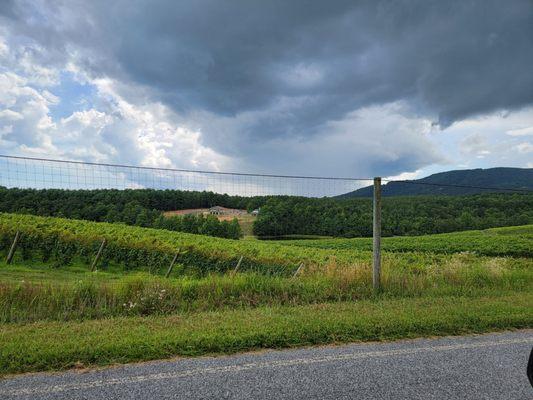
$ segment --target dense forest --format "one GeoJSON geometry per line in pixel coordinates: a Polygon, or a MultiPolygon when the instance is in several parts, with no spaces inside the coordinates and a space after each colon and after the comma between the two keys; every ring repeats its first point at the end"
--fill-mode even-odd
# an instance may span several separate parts
{"type": "MultiPolygon", "coordinates": [[[[217,205],[226,207],[252,210],[260,207],[260,213],[254,224],[254,233],[258,236],[315,235],[349,237],[372,236],[372,203],[370,199],[360,198],[346,199],[324,198],[320,199],[312,198],[283,196],[244,197],[224,195],[207,192],[141,189],[123,190],[108,190],[8,189],[0,186],[0,212],[11,212],[63,217],[105,222],[118,222],[127,224],[231,238],[238,238],[243,236],[238,221],[221,221],[211,216],[164,217],[161,212],[192,208],[205,208],[217,205]]],[[[394,235],[417,235],[533,223],[533,194],[480,194],[465,196],[435,196],[389,197],[383,199],[383,234],[387,236],[394,235]]]]}
{"type": "Polygon", "coordinates": [[[0,212],[10,212],[81,219],[100,222],[116,222],[146,227],[150,227],[236,239],[243,236],[237,221],[220,221],[215,217],[192,216],[164,218],[161,212],[166,211],[193,208],[203,208],[218,205],[235,208],[257,207],[261,202],[260,198],[254,199],[217,194],[209,192],[190,192],[171,190],[156,190],[146,189],[124,190],[98,190],[24,189],[8,189],[0,186],[0,212]]]}
{"type": "Polygon", "coordinates": [[[210,192],[144,189],[128,189],[124,190],[108,189],[86,190],[40,189],[22,189],[12,188],[8,189],[0,186],[0,211],[11,212],[27,209],[36,214],[47,216],[62,214],[69,218],[103,221],[108,213],[114,214],[120,213],[125,209],[127,204],[135,204],[150,210],[169,211],[196,208],[206,208],[218,205],[231,208],[244,209],[254,209],[265,203],[267,197],[250,197],[232,196],[210,192]]]}
{"type": "Polygon", "coordinates": [[[234,219],[230,221],[219,221],[217,217],[210,215],[205,216],[200,214],[200,215],[189,214],[181,217],[175,216],[169,217],[165,217],[162,215],[156,218],[151,227],[159,229],[163,229],[219,237],[238,239],[242,237],[243,233],[237,219],[234,219]]]}
{"type": "MultiPolygon", "coordinates": [[[[382,200],[382,232],[384,236],[401,235],[417,235],[504,226],[527,224],[533,223],[533,195],[517,194],[487,194],[466,196],[426,196],[386,198],[382,200]]],[[[368,199],[313,199],[297,197],[286,199],[271,198],[264,205],[254,225],[254,233],[258,236],[315,235],[349,237],[372,236],[372,201],[368,199]]]]}

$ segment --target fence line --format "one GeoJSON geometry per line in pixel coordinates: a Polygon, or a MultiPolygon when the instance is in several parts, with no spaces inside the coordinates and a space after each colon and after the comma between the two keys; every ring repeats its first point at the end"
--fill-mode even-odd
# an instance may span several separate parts
{"type": "Polygon", "coordinates": [[[77,161],[57,160],[53,159],[0,155],[0,185],[8,187],[31,188],[86,189],[137,189],[146,188],[163,190],[168,189],[192,191],[209,191],[222,194],[245,196],[280,195],[292,195],[310,197],[328,197],[341,195],[355,190],[372,182],[372,178],[332,177],[242,173],[151,167],[77,161]]]}
{"type": "Polygon", "coordinates": [[[498,187],[476,186],[471,185],[451,184],[437,183],[421,182],[405,180],[394,180],[382,179],[382,181],[400,183],[419,185],[423,185],[439,187],[448,187],[461,188],[476,189],[485,190],[502,191],[506,191],[528,193],[533,193],[533,190],[526,189],[522,188],[506,188],[498,187]]]}
{"type": "Polygon", "coordinates": [[[0,158],[39,161],[86,165],[125,168],[162,171],[197,173],[205,174],[224,175],[246,176],[257,177],[264,177],[287,178],[297,179],[338,180],[365,181],[373,179],[371,178],[339,177],[304,176],[294,175],[281,175],[271,174],[249,173],[229,172],[198,170],[171,168],[142,166],[138,166],[123,164],[101,163],[81,161],[65,160],[32,157],[14,156],[4,155],[0,154],[0,158]]]}
{"type": "MultiPolygon", "coordinates": [[[[0,155],[0,186],[25,188],[92,189],[143,189],[191,191],[208,191],[223,195],[227,194],[244,197],[253,196],[282,195],[316,197],[340,196],[362,187],[366,182],[373,183],[373,286],[376,291],[381,288],[381,208],[382,182],[475,189],[481,190],[508,191],[519,193],[533,193],[533,190],[521,188],[503,188],[456,184],[444,184],[426,182],[375,178],[329,177],[242,173],[149,167],[115,164],[0,155]]],[[[107,240],[103,239],[90,269],[95,270],[106,245],[107,240]]],[[[180,253],[178,248],[165,276],[170,275],[180,253]]],[[[9,262],[15,252],[19,236],[18,231],[8,257],[9,262]]],[[[238,272],[244,257],[239,255],[239,260],[232,273],[238,272]]],[[[297,276],[303,267],[301,262],[293,276],[297,276]]]]}
{"type": "MultiPolygon", "coordinates": [[[[230,172],[153,167],[122,164],[104,163],[6,155],[0,154],[0,184],[9,187],[56,188],[73,189],[129,189],[142,188],[210,191],[235,195],[251,196],[258,195],[299,195],[309,197],[335,196],[344,194],[364,186],[364,182],[372,185],[373,177],[336,177],[230,172]]],[[[409,180],[388,179],[384,178],[383,182],[441,187],[460,188],[522,193],[533,193],[533,190],[522,188],[485,186],[443,183],[434,183],[409,180]]]]}

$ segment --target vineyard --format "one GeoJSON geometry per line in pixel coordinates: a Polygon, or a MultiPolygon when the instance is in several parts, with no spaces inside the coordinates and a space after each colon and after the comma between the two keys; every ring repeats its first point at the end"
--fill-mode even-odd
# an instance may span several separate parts
{"type": "MultiPolygon", "coordinates": [[[[181,272],[204,274],[210,272],[223,272],[234,268],[242,255],[243,259],[241,266],[242,270],[252,269],[264,273],[291,274],[301,261],[311,266],[327,262],[330,252],[322,249],[304,249],[278,244],[254,241],[239,241],[147,228],[132,227],[120,224],[98,223],[58,218],[10,214],[0,214],[0,249],[6,252],[17,230],[21,233],[20,256],[27,261],[37,256],[44,262],[53,262],[57,265],[67,265],[73,261],[79,259],[88,264],[104,238],[108,242],[104,254],[104,262],[121,264],[126,269],[140,269],[155,273],[167,268],[178,249],[180,249],[179,263],[186,270],[181,272]]],[[[355,258],[364,260],[367,252],[352,252],[340,251],[336,253],[345,265],[355,258]]]]}
{"type": "MultiPolygon", "coordinates": [[[[225,272],[234,268],[242,255],[241,271],[249,270],[266,274],[277,274],[290,276],[301,262],[309,268],[324,267],[332,263],[342,266],[358,265],[370,260],[371,240],[366,238],[281,241],[240,241],[146,228],[127,226],[121,224],[99,223],[58,218],[11,214],[0,214],[0,250],[6,253],[17,230],[23,235],[20,244],[20,257],[27,261],[36,257],[45,262],[52,262],[58,266],[67,265],[76,260],[89,264],[104,238],[107,243],[104,253],[104,265],[111,263],[121,264],[126,270],[144,270],[156,274],[165,271],[176,252],[180,249],[179,264],[176,273],[203,274],[211,272],[225,272]]],[[[470,252],[483,256],[533,257],[533,226],[527,226],[412,237],[383,238],[383,249],[388,253],[407,252],[417,253],[408,255],[397,254],[393,256],[385,254],[385,263],[390,258],[400,263],[405,259],[411,260],[415,257],[422,261],[443,259],[446,254],[470,252]]]]}
{"type": "Polygon", "coordinates": [[[181,354],[234,351],[266,346],[311,343],[329,343],[339,337],[350,340],[413,336],[529,326],[533,323],[533,315],[525,304],[533,302],[533,225],[413,237],[383,238],[382,292],[374,292],[371,282],[371,242],[368,238],[278,241],[234,240],[119,224],[17,214],[0,213],[0,339],[10,344],[0,350],[0,373],[65,368],[80,360],[90,365],[129,360],[139,360],[181,354]],[[129,324],[151,325],[152,334],[141,334],[134,328],[122,338],[116,333],[129,324]],[[3,262],[18,231],[20,240],[11,265],[3,262]],[[238,338],[230,340],[215,326],[231,326],[238,330],[238,338]],[[287,326],[287,315],[293,315],[301,330],[287,326]],[[92,333],[84,338],[86,345],[73,341],[82,331],[92,333]],[[381,312],[388,319],[386,325],[373,321],[381,312]],[[91,266],[101,246],[103,250],[93,273],[91,266]],[[95,324],[106,327],[105,333],[95,332],[95,324]],[[139,353],[136,349],[148,345],[151,350],[139,353]],[[175,258],[174,270],[169,274],[168,267],[175,258]]]}
{"type": "MultiPolygon", "coordinates": [[[[460,252],[471,252],[479,255],[496,256],[533,257],[533,224],[514,227],[494,228],[478,231],[470,231],[442,234],[407,237],[388,237],[382,239],[382,249],[388,252],[429,252],[443,254],[450,254],[460,252]]],[[[367,251],[372,251],[372,238],[357,238],[355,239],[332,239],[310,240],[300,240],[284,241],[288,245],[299,246],[309,248],[332,249],[349,249],[367,251]]]]}

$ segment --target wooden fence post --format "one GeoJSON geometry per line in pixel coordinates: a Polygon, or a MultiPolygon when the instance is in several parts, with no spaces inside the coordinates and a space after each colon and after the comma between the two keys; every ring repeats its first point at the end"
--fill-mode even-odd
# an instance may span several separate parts
{"type": "Polygon", "coordinates": [[[236,274],[238,271],[241,265],[243,258],[243,256],[241,256],[236,266],[232,272],[232,275],[236,274]]]}
{"type": "Polygon", "coordinates": [[[20,231],[17,231],[13,242],[11,246],[8,254],[6,260],[6,264],[11,264],[13,258],[17,247],[19,242],[20,235],[20,231]]]}
{"type": "Polygon", "coordinates": [[[165,275],[165,278],[168,278],[170,275],[176,262],[178,257],[180,253],[180,248],[178,248],[177,252],[176,252],[174,257],[165,275]]]}
{"type": "Polygon", "coordinates": [[[295,277],[299,274],[304,265],[304,263],[301,263],[297,269],[294,273],[292,277],[294,278],[295,277]]]}
{"type": "Polygon", "coordinates": [[[373,205],[373,286],[374,290],[379,290],[381,287],[381,177],[375,177],[374,180],[373,205]]]}
{"type": "Polygon", "coordinates": [[[96,255],[95,259],[94,259],[91,267],[91,271],[94,272],[96,269],[97,264],[100,258],[105,247],[107,242],[105,238],[104,238],[96,255]]]}

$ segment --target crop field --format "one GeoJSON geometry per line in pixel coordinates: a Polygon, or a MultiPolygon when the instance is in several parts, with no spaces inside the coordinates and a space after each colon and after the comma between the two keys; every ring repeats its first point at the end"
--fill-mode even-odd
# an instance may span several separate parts
{"type": "MultiPolygon", "coordinates": [[[[466,231],[453,233],[418,236],[403,236],[382,238],[382,249],[388,252],[407,252],[411,251],[422,252],[429,252],[443,254],[449,254],[461,252],[470,252],[481,255],[494,256],[504,256],[533,257],[533,225],[526,225],[514,227],[494,228],[478,231],[466,231]]],[[[284,241],[288,245],[324,249],[353,249],[370,251],[372,247],[372,238],[357,238],[353,239],[336,239],[300,240],[284,241]]]]}
{"type": "Polygon", "coordinates": [[[533,326],[533,225],[426,236],[383,238],[383,290],[374,293],[371,284],[371,239],[330,239],[279,241],[234,240],[116,224],[2,213],[0,220],[0,374],[108,364],[180,355],[227,353],[258,348],[464,333],[533,326]],[[22,235],[12,264],[7,265],[4,260],[17,230],[22,235]],[[103,238],[107,243],[95,272],[89,270],[103,238]],[[169,277],[164,276],[179,248],[175,266],[169,277]],[[233,271],[242,256],[238,272],[233,271]],[[304,267],[293,277],[300,263],[304,267]]]}

